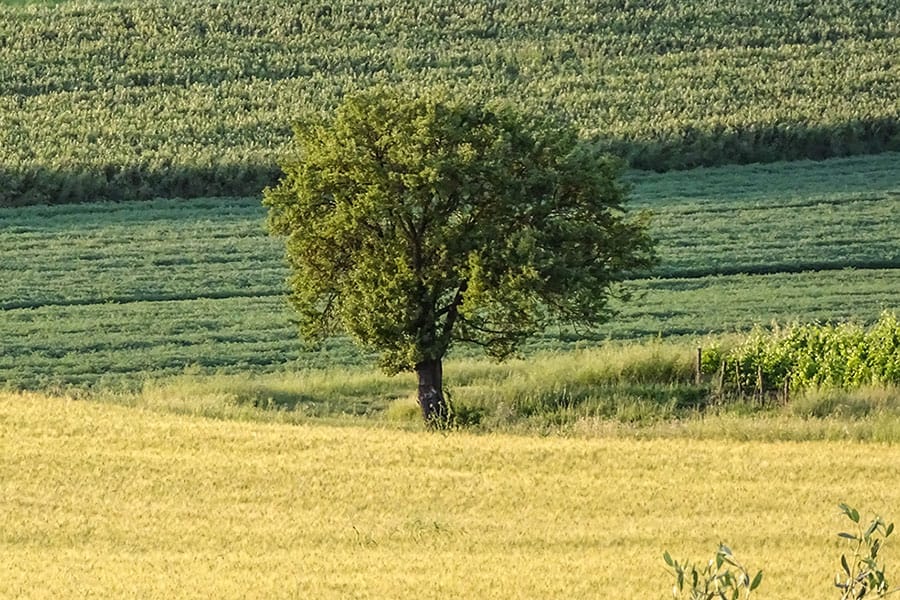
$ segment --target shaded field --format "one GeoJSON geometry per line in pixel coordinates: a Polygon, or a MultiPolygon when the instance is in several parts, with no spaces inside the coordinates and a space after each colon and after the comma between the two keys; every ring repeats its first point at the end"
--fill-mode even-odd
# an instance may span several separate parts
{"type": "MultiPolygon", "coordinates": [[[[39,206],[0,210],[0,382],[9,387],[44,388],[69,385],[140,386],[142,377],[178,374],[187,369],[228,372],[366,365],[371,358],[344,339],[329,340],[320,349],[301,346],[284,296],[286,271],[281,242],[265,235],[265,212],[257,198],[210,198],[192,201],[164,200],[142,203],[39,206]]],[[[709,334],[747,329],[756,323],[852,319],[872,322],[883,309],[895,308],[900,281],[900,172],[897,153],[827,161],[703,169],[691,173],[631,174],[634,209],[652,209],[662,262],[653,278],[629,282],[637,297],[613,321],[593,332],[558,330],[547,332],[524,347],[524,353],[589,347],[610,339],[709,334]]],[[[455,357],[467,356],[471,350],[456,348],[455,357]]]]}
{"type": "Polygon", "coordinates": [[[840,268],[900,268],[900,154],[888,153],[877,156],[815,162],[807,161],[729,168],[698,169],[681,173],[643,174],[635,179],[633,208],[653,211],[653,234],[658,239],[662,263],[656,274],[676,276],[739,273],[769,273],[840,268]]]}
{"type": "Polygon", "coordinates": [[[270,2],[258,7],[235,1],[182,3],[122,1],[16,5],[0,4],[0,170],[0,205],[184,196],[251,195],[277,178],[277,160],[288,148],[291,124],[305,113],[327,110],[348,93],[377,84],[440,85],[469,97],[501,99],[540,113],[564,115],[605,148],[625,157],[637,168],[663,170],[713,164],[762,162],[867,154],[900,149],[900,68],[894,58],[900,51],[900,8],[891,0],[861,3],[850,0],[761,2],[749,12],[740,0],[670,3],[572,0],[497,4],[452,1],[270,2]]]}
{"type": "MultiPolygon", "coordinates": [[[[840,268],[899,268],[900,256],[900,154],[890,153],[871,157],[709,169],[656,175],[634,172],[632,209],[653,212],[653,236],[658,240],[662,263],[654,275],[669,277],[696,277],[720,274],[793,272],[840,268]]],[[[157,201],[132,205],[103,203],[57,207],[39,206],[0,210],[0,267],[9,274],[0,293],[0,308],[15,308],[55,304],[277,295],[283,292],[286,273],[281,242],[265,235],[265,211],[257,197],[157,201]]]]}
{"type": "MultiPolygon", "coordinates": [[[[69,385],[140,386],[142,378],[176,374],[189,370],[231,372],[307,368],[330,368],[370,364],[374,358],[343,338],[329,339],[320,348],[304,348],[291,321],[292,314],[283,298],[275,296],[93,304],[4,310],[0,334],[0,378],[8,387],[45,388],[69,385]]],[[[847,319],[871,321],[896,300],[896,290],[900,288],[900,272],[896,269],[775,275],[729,276],[696,279],[638,282],[633,286],[644,295],[622,309],[622,315],[595,332],[549,331],[525,344],[524,354],[589,347],[611,338],[698,335],[747,329],[757,323],[847,319]]],[[[452,356],[470,356],[476,351],[460,346],[452,356]]]]}
{"type": "MultiPolygon", "coordinates": [[[[841,501],[894,519],[900,490],[884,483],[900,477],[895,448],[889,445],[822,442],[768,443],[686,439],[586,439],[422,434],[372,428],[240,423],[174,416],[47,397],[3,395],[0,400],[0,549],[0,595],[7,597],[314,597],[318,598],[575,597],[657,598],[668,594],[672,583],[662,565],[662,551],[702,562],[725,540],[747,566],[766,572],[758,597],[785,600],[829,597],[843,547],[836,535],[846,523],[835,506],[841,501]]],[[[897,552],[890,542],[885,551],[889,566],[897,552]]]]}

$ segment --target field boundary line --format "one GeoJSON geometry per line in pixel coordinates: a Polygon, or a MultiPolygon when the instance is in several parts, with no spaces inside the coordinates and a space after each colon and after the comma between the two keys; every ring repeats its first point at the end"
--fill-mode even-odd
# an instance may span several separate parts
{"type": "Polygon", "coordinates": [[[24,310],[48,307],[83,306],[117,304],[130,304],[146,302],[170,302],[204,300],[225,300],[233,298],[265,298],[281,296],[287,297],[287,291],[249,291],[247,292],[239,292],[191,294],[126,295],[102,299],[94,298],[87,298],[52,301],[22,301],[0,302],[0,310],[24,310]]]}

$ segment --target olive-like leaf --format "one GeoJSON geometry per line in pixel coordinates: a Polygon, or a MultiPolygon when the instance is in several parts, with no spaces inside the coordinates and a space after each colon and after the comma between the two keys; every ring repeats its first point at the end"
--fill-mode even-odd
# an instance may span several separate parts
{"type": "Polygon", "coordinates": [[[758,588],[762,581],[763,577],[763,572],[759,571],[749,586],[749,591],[753,591],[758,588]]]}
{"type": "Polygon", "coordinates": [[[875,532],[878,527],[880,523],[878,519],[872,521],[872,522],[869,526],[865,531],[863,535],[863,539],[869,539],[871,535],[875,532]]]}

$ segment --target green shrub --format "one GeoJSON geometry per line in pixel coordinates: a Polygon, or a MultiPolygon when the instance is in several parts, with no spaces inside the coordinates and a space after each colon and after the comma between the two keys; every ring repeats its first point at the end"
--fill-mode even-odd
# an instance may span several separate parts
{"type": "Polygon", "coordinates": [[[752,592],[760,585],[763,575],[761,570],[751,579],[749,572],[735,559],[731,550],[721,543],[715,557],[702,567],[686,562],[680,563],[672,558],[668,552],[664,552],[664,560],[675,576],[675,582],[672,595],[676,598],[688,598],[692,600],[738,600],[742,597],[749,598],[752,592]]]}
{"type": "Polygon", "coordinates": [[[861,525],[859,512],[845,504],[840,504],[840,509],[856,526],[856,532],[852,533],[842,532],[837,535],[850,541],[851,553],[841,555],[841,570],[835,577],[835,586],[841,593],[841,600],[859,600],[872,594],[875,598],[881,598],[900,590],[900,588],[890,591],[885,575],[885,568],[883,560],[879,560],[879,553],[886,539],[891,535],[894,529],[893,523],[887,523],[880,517],[875,517],[864,530],[861,525]]]}
{"type": "Polygon", "coordinates": [[[741,343],[726,353],[717,348],[709,352],[702,365],[704,373],[719,372],[723,386],[732,394],[745,395],[753,393],[763,396],[778,391],[789,390],[793,392],[812,389],[852,389],[864,386],[894,385],[900,383],[900,322],[894,313],[885,311],[875,325],[868,329],[855,324],[807,324],[767,330],[757,326],[741,343]]]}

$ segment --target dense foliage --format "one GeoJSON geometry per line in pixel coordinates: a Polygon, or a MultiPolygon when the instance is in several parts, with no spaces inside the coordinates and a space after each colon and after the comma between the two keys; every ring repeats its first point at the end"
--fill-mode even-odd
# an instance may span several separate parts
{"type": "Polygon", "coordinates": [[[741,0],[688,2],[555,0],[502,3],[376,0],[245,3],[234,0],[181,3],[127,0],[113,3],[66,2],[58,5],[0,6],[0,196],[0,205],[150,197],[252,194],[277,178],[277,158],[290,140],[289,125],[307,108],[329,110],[348,92],[383,82],[441,84],[473,94],[511,99],[537,112],[563,115],[639,168],[667,169],[714,163],[821,157],[898,149],[900,81],[900,5],[890,0],[766,1],[749,10],[741,0]]]}
{"type": "Polygon", "coordinates": [[[813,388],[854,388],[862,386],[900,384],[900,321],[894,313],[885,311],[875,324],[868,328],[852,323],[830,324],[800,324],[769,330],[758,327],[739,345],[724,355],[712,352],[706,365],[708,371],[720,371],[725,384],[740,392],[764,394],[785,389],[797,390],[813,388]]]}
{"type": "Polygon", "coordinates": [[[296,155],[284,164],[285,175],[276,187],[265,189],[263,202],[269,209],[268,224],[273,234],[285,237],[290,274],[291,302],[297,308],[302,334],[321,338],[342,331],[378,355],[386,372],[416,371],[419,378],[419,398],[426,421],[446,420],[447,406],[443,399],[442,360],[453,345],[474,343],[495,359],[508,358],[527,340],[554,324],[591,327],[610,319],[609,298],[622,297],[620,282],[646,273],[656,258],[645,215],[627,216],[621,162],[585,142],[571,125],[559,119],[541,119],[509,106],[493,106],[434,91],[422,93],[391,87],[347,96],[329,120],[296,126],[296,155]]]}

